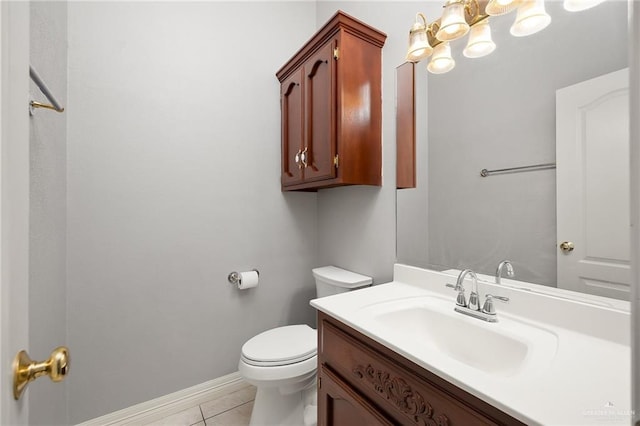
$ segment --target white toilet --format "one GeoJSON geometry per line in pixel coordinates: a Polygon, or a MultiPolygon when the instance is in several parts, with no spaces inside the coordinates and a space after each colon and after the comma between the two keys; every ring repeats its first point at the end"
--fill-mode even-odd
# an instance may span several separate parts
{"type": "MultiPolygon", "coordinates": [[[[311,426],[316,424],[316,409],[317,331],[304,324],[280,327],[268,330],[252,338],[243,345],[238,370],[245,380],[257,387],[250,426],[311,426]]],[[[311,270],[315,279],[317,297],[323,297],[369,286],[372,282],[372,278],[332,266],[327,266],[311,270]]]]}

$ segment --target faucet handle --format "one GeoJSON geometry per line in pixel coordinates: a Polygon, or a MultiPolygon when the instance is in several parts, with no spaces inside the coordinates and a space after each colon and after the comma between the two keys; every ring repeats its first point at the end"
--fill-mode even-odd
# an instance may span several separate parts
{"type": "Polygon", "coordinates": [[[509,302],[510,299],[507,297],[501,296],[497,296],[489,294],[486,295],[488,298],[489,296],[493,298],[494,299],[498,300],[502,302],[509,302]]]}
{"type": "Polygon", "coordinates": [[[493,296],[489,294],[487,294],[482,308],[482,312],[489,315],[496,315],[496,312],[493,301],[493,296]]]}
{"type": "Polygon", "coordinates": [[[490,294],[486,294],[485,301],[482,308],[482,312],[489,315],[495,315],[496,313],[495,307],[493,302],[493,298],[494,299],[504,302],[508,302],[509,298],[508,297],[498,296],[494,296],[490,294]]]}
{"type": "Polygon", "coordinates": [[[456,300],[456,305],[460,306],[467,307],[467,304],[464,287],[460,284],[453,285],[453,284],[448,283],[444,285],[447,287],[452,288],[457,291],[458,291],[458,294],[456,300]]]}

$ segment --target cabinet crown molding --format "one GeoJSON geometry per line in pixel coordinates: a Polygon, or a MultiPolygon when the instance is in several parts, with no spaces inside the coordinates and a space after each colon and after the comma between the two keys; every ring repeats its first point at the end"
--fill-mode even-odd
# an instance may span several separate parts
{"type": "Polygon", "coordinates": [[[386,34],[347,14],[340,10],[338,10],[292,57],[288,60],[284,66],[277,71],[276,76],[281,83],[306,60],[325,43],[339,31],[343,30],[368,42],[382,49],[387,37],[386,34]]]}

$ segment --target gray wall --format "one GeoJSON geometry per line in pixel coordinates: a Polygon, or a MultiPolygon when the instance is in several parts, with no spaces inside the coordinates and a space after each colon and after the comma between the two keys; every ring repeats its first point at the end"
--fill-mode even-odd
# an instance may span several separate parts
{"type": "MultiPolygon", "coordinates": [[[[413,234],[414,238],[428,239],[429,264],[438,267],[470,267],[477,271],[492,274],[501,258],[513,260],[519,279],[550,285],[556,284],[555,174],[553,170],[493,176],[485,178],[478,176],[481,169],[496,169],[555,161],[555,90],[623,67],[627,65],[626,2],[607,2],[587,11],[572,14],[563,10],[561,2],[549,2],[546,7],[552,17],[552,24],[541,32],[525,38],[512,37],[508,33],[512,17],[498,17],[491,20],[497,50],[487,57],[475,60],[464,58],[461,53],[466,39],[451,45],[458,66],[448,74],[428,76],[428,168],[425,161],[420,164],[419,173],[426,173],[429,187],[428,236],[413,234]],[[601,37],[592,28],[607,28],[607,37],[601,37]]],[[[398,201],[399,212],[411,207],[398,201]]],[[[398,240],[399,246],[408,242],[398,240]]]]}
{"type": "Polygon", "coordinates": [[[373,276],[377,284],[391,279],[395,253],[395,67],[404,61],[407,33],[417,9],[415,3],[290,2],[280,3],[157,3],[71,2],[68,6],[68,56],[67,235],[67,278],[68,343],[73,352],[73,375],[69,382],[69,421],[79,422],[236,371],[240,345],[258,332],[279,325],[302,322],[313,323],[315,314],[307,304],[314,292],[310,268],[330,263],[373,276]],[[281,193],[279,184],[280,140],[279,86],[274,72],[339,8],[389,34],[383,53],[383,187],[336,188],[315,193],[281,193]],[[261,270],[261,284],[257,289],[240,293],[225,282],[227,273],[255,267],[261,270]],[[237,30],[240,22],[247,31],[237,30]]]}
{"type": "Polygon", "coordinates": [[[315,290],[310,270],[317,265],[317,195],[313,193],[280,193],[280,129],[279,84],[274,74],[316,30],[315,3],[173,2],[69,2],[68,9],[69,64],[68,153],[68,298],[69,344],[73,353],[73,377],[69,382],[70,422],[79,422],[237,371],[240,347],[249,338],[265,329],[292,323],[314,323],[315,313],[308,304],[315,290]],[[226,282],[229,271],[259,268],[260,286],[242,293],[226,282]]]}
{"type": "Polygon", "coordinates": [[[391,281],[396,254],[395,247],[395,204],[396,192],[395,187],[396,165],[395,130],[395,68],[405,61],[408,31],[412,24],[415,14],[423,5],[413,2],[328,2],[320,1],[317,10],[317,25],[322,25],[336,10],[340,9],[386,33],[387,38],[383,51],[383,187],[354,187],[334,188],[318,192],[319,263],[336,265],[372,276],[376,284],[391,281]]]}
{"type": "MultiPolygon", "coordinates": [[[[66,302],[66,135],[67,115],[39,108],[30,119],[30,204],[29,225],[30,229],[29,274],[29,355],[35,359],[44,361],[55,347],[67,344],[66,302]]],[[[30,7],[30,61],[63,106],[67,106],[67,31],[66,2],[31,2],[30,7]]],[[[68,380],[57,385],[49,380],[40,380],[37,385],[29,387],[30,409],[30,424],[67,424],[67,392],[68,380]]],[[[31,81],[30,92],[32,99],[45,103],[49,103],[35,84],[31,81]]]]}

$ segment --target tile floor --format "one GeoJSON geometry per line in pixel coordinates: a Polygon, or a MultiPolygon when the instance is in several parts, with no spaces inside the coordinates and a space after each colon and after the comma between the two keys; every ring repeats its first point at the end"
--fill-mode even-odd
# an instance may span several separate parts
{"type": "Polygon", "coordinates": [[[247,387],[204,403],[175,414],[150,424],[150,426],[248,426],[255,397],[256,387],[249,385],[247,387]]]}

